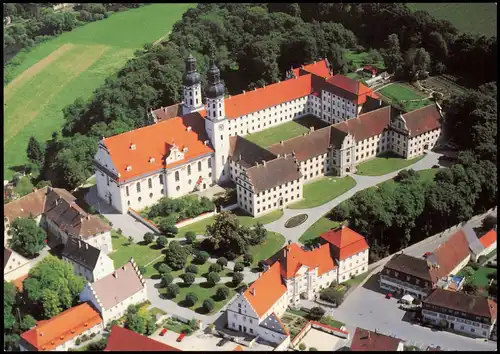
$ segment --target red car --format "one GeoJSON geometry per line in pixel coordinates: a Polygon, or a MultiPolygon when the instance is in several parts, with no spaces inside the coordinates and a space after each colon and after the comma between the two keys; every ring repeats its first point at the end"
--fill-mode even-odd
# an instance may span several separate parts
{"type": "Polygon", "coordinates": [[[388,293],[386,296],[387,299],[391,299],[393,295],[391,294],[393,293],[388,293]]]}
{"type": "Polygon", "coordinates": [[[432,254],[431,252],[425,252],[423,256],[423,258],[426,258],[432,254]]]}
{"type": "Polygon", "coordinates": [[[166,335],[164,334],[169,330],[167,328],[163,328],[159,335],[162,336],[166,335]]]}
{"type": "Polygon", "coordinates": [[[177,339],[177,342],[181,342],[186,335],[185,333],[181,333],[177,339]]]}

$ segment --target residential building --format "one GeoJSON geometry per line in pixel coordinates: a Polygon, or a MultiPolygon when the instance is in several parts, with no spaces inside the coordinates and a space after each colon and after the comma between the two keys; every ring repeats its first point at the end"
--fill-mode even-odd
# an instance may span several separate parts
{"type": "Polygon", "coordinates": [[[87,283],[80,295],[80,301],[84,302],[88,301],[92,303],[98,311],[103,319],[105,326],[111,321],[119,318],[124,315],[129,305],[141,303],[147,300],[147,287],[135,261],[132,258],[129,262],[117,269],[112,273],[92,283],[87,283]]]}
{"type": "Polygon", "coordinates": [[[155,203],[164,196],[175,198],[231,180],[238,185],[238,202],[243,209],[255,216],[283,207],[302,198],[302,183],[328,173],[339,176],[354,173],[356,165],[381,153],[391,151],[405,158],[414,158],[433,148],[440,135],[440,110],[437,105],[431,105],[409,113],[400,112],[391,107],[384,107],[376,94],[364,84],[341,75],[332,75],[327,59],[290,71],[286,80],[234,96],[224,97],[225,88],[220,78],[220,71],[213,63],[207,73],[208,81],[203,106],[200,85],[200,76],[196,71],[196,60],[190,55],[186,60],[186,70],[183,78],[184,98],[182,103],[150,111],[154,124],[125,133],[101,139],[95,159],[98,196],[123,214],[130,208],[140,210],[155,203]],[[253,147],[252,152],[243,153],[240,146],[244,136],[306,116],[312,115],[332,126],[269,147],[268,153],[253,147]]]}
{"type": "Polygon", "coordinates": [[[301,248],[295,243],[289,244],[265,261],[266,269],[253,284],[230,305],[227,310],[228,325],[230,329],[257,336],[274,343],[281,343],[285,340],[290,340],[286,327],[282,325],[280,318],[289,306],[299,306],[300,299],[307,299],[314,300],[317,296],[320,289],[330,286],[332,282],[344,282],[356,275],[367,271],[368,259],[368,246],[363,237],[346,227],[341,227],[332,232],[322,235],[323,243],[309,251],[301,248]]]}
{"type": "Polygon", "coordinates": [[[351,351],[404,351],[404,345],[403,341],[397,338],[364,329],[358,327],[355,332],[353,336],[352,341],[350,348],[351,351]]]}
{"type": "Polygon", "coordinates": [[[181,351],[181,350],[148,337],[122,327],[115,325],[113,325],[109,334],[107,344],[104,351],[134,351],[138,352],[159,351],[181,351]]]}
{"type": "Polygon", "coordinates": [[[76,339],[81,335],[91,335],[92,333],[99,334],[104,328],[102,319],[97,311],[89,303],[82,303],[67,310],[48,320],[38,321],[35,327],[21,334],[19,342],[20,351],[67,351],[75,346],[76,339]]]}
{"type": "MultiPolygon", "coordinates": [[[[386,264],[380,274],[379,283],[380,287],[387,290],[392,291],[402,296],[407,293],[419,299],[425,298],[442,280],[446,280],[452,275],[457,274],[470,260],[469,242],[462,228],[451,236],[447,240],[424,259],[402,254],[398,254],[392,257],[386,264]]],[[[447,280],[441,284],[448,284],[447,280]]]]}
{"type": "Polygon", "coordinates": [[[16,252],[4,246],[4,280],[8,282],[13,281],[28,274],[31,267],[30,261],[16,252]]]}
{"type": "Polygon", "coordinates": [[[496,323],[497,317],[497,306],[496,302],[485,297],[441,289],[436,289],[422,302],[422,312],[423,320],[446,328],[459,333],[465,333],[470,336],[485,338],[489,338],[496,323]]]}
{"type": "Polygon", "coordinates": [[[478,254],[478,257],[483,255],[487,255],[492,252],[497,248],[497,233],[495,229],[492,229],[479,238],[480,244],[484,247],[483,251],[478,254]]]}
{"type": "Polygon", "coordinates": [[[63,189],[48,187],[44,187],[16,200],[4,205],[4,215],[5,243],[11,236],[9,233],[10,225],[15,219],[20,217],[25,218],[32,217],[48,232],[49,243],[53,246],[60,244],[66,244],[69,239],[74,238],[82,240],[99,249],[107,254],[112,251],[111,237],[110,232],[111,228],[96,216],[88,214],[79,206],[75,202],[76,198],[67,191],[63,189]]]}
{"type": "Polygon", "coordinates": [[[66,244],[62,253],[62,259],[72,264],[74,268],[74,273],[83,277],[89,282],[94,282],[114,272],[114,265],[113,260],[108,257],[104,252],[82,240],[78,239],[71,239],[66,244]]]}

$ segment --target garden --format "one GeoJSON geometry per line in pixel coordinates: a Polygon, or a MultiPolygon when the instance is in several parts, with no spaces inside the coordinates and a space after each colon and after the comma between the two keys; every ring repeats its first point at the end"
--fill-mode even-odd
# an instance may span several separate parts
{"type": "Polygon", "coordinates": [[[415,88],[412,87],[407,84],[399,83],[393,83],[377,91],[377,94],[381,95],[387,101],[392,105],[399,106],[403,109],[408,112],[421,108],[433,103],[423,95],[415,88]]]}
{"type": "Polygon", "coordinates": [[[457,275],[465,277],[465,282],[462,289],[464,291],[471,294],[485,296],[497,296],[497,269],[488,267],[480,266],[474,262],[470,262],[467,266],[462,269],[457,275]]]}
{"type": "Polygon", "coordinates": [[[360,163],[357,167],[357,171],[356,174],[366,176],[379,176],[383,175],[402,169],[411,165],[421,160],[425,155],[420,156],[412,159],[405,159],[393,153],[386,153],[375,157],[365,162],[360,163]]]}
{"type": "Polygon", "coordinates": [[[306,244],[313,243],[318,239],[321,234],[328,231],[341,225],[340,222],[330,220],[327,216],[323,216],[306,230],[299,239],[302,244],[306,244]]]}
{"type": "Polygon", "coordinates": [[[303,199],[288,206],[291,209],[303,209],[316,207],[326,203],[334,199],[343,194],[355,186],[356,184],[355,180],[350,176],[339,178],[325,176],[313,182],[303,185],[303,199]]]}
{"type": "Polygon", "coordinates": [[[291,339],[295,337],[310,320],[316,321],[323,324],[336,328],[341,328],[344,324],[344,323],[337,321],[330,316],[325,314],[324,308],[319,307],[314,307],[308,310],[304,308],[299,309],[288,308],[284,315],[281,318],[281,320],[289,330],[291,339]]]}

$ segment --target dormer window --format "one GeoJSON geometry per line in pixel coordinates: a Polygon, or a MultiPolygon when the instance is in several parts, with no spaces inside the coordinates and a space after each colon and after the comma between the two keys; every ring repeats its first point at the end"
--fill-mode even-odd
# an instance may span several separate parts
{"type": "Polygon", "coordinates": [[[132,166],[128,165],[126,168],[126,171],[131,171],[132,170],[132,166]]]}
{"type": "Polygon", "coordinates": [[[188,126],[186,130],[189,132],[193,129],[192,128],[191,126],[188,126]]]}
{"type": "Polygon", "coordinates": [[[130,146],[131,151],[132,150],[135,150],[136,149],[136,145],[132,143],[130,146]]]}
{"type": "Polygon", "coordinates": [[[155,162],[155,158],[154,157],[150,157],[149,162],[150,163],[154,163],[155,162]]]}
{"type": "Polygon", "coordinates": [[[183,153],[187,153],[188,151],[188,147],[184,147],[182,151],[183,153]]]}

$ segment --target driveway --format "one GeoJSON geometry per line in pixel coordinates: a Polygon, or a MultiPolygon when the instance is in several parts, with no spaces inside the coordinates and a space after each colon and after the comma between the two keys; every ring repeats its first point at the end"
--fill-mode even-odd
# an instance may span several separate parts
{"type": "MultiPolygon", "coordinates": [[[[287,241],[296,242],[300,244],[299,239],[302,234],[313,224],[337,205],[351,197],[359,191],[376,185],[387,180],[394,178],[403,169],[381,176],[361,176],[354,174],[350,176],[356,181],[356,185],[350,190],[338,197],[318,207],[306,209],[284,209],[284,214],[280,219],[271,223],[264,225],[267,230],[280,233],[286,237],[287,241]],[[300,214],[307,214],[308,218],[304,223],[294,228],[285,228],[285,222],[290,218],[300,214]]],[[[433,165],[439,164],[439,158],[441,154],[431,151],[423,158],[414,164],[404,168],[407,169],[422,170],[432,168],[433,165]]]]}

